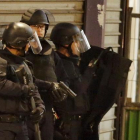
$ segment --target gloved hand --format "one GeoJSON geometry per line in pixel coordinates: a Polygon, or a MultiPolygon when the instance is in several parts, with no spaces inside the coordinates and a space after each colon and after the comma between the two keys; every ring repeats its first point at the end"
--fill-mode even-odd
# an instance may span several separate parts
{"type": "Polygon", "coordinates": [[[37,86],[34,85],[34,83],[31,83],[27,85],[24,85],[22,90],[24,94],[23,95],[24,98],[27,98],[33,95],[34,91],[38,89],[37,86]]]}
{"type": "Polygon", "coordinates": [[[67,90],[66,92],[63,88],[62,90],[62,87],[59,86],[59,83],[55,83],[53,82],[50,89],[50,95],[54,102],[60,102],[66,99],[67,97],[67,90]]]}
{"type": "Polygon", "coordinates": [[[33,123],[37,123],[42,119],[44,112],[44,110],[42,108],[38,107],[36,109],[32,110],[31,115],[30,113],[30,118],[33,123]]]}

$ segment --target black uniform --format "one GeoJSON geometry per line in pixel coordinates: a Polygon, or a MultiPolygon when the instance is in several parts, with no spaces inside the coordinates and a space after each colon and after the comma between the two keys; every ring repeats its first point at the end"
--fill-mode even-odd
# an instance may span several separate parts
{"type": "MultiPolygon", "coordinates": [[[[129,59],[126,59],[113,52],[110,52],[109,49],[106,50],[92,45],[91,49],[81,55],[81,60],[79,66],[73,64],[77,64],[75,57],[66,57],[62,54],[58,53],[61,58],[62,58],[65,69],[71,78],[70,88],[78,95],[74,100],[70,100],[66,102],[62,106],[58,105],[57,110],[60,114],[60,117],[62,117],[62,121],[58,122],[57,127],[58,131],[62,133],[60,140],[67,139],[74,140],[78,139],[78,134],[80,135],[78,140],[91,140],[96,139],[94,140],[99,140],[98,127],[101,120],[106,113],[112,106],[115,102],[123,88],[127,77],[127,75],[131,62],[129,59]],[[90,108],[84,109],[88,105],[83,103],[87,103],[89,100],[90,108]],[[82,119],[82,123],[78,123],[79,121],[79,117],[77,117],[77,113],[82,119]],[[97,63],[91,63],[91,67],[89,64],[92,60],[97,63]],[[83,107],[83,108],[74,109],[78,106],[83,107]],[[88,99],[86,100],[80,100],[82,99],[88,99]],[[62,135],[68,137],[62,137],[62,135]],[[80,116],[79,114],[84,114],[80,116]],[[84,96],[84,98],[80,98],[84,96]]],[[[61,136],[57,131],[57,137],[61,136]]]]}
{"type": "MultiPolygon", "coordinates": [[[[14,139],[21,140],[28,140],[28,135],[27,131],[26,120],[29,115],[31,111],[30,98],[27,98],[28,93],[29,89],[27,85],[25,85],[22,81],[27,71],[26,70],[29,69],[25,62],[23,58],[16,56],[12,54],[6,49],[0,51],[0,61],[0,140],[16,140],[14,139]],[[24,67],[26,71],[20,71],[20,67],[24,67]],[[19,69],[20,75],[16,73],[19,69]]],[[[41,99],[37,89],[35,89],[33,94],[36,104],[36,106],[41,108],[44,109],[43,101],[41,99]]]]}
{"type": "MultiPolygon", "coordinates": [[[[86,140],[98,140],[98,125],[104,115],[114,103],[121,91],[124,85],[131,62],[131,61],[122,57],[118,53],[110,52],[109,49],[105,49],[97,47],[92,46],[90,50],[89,48],[88,41],[85,39],[84,34],[78,27],[70,23],[64,23],[58,23],[53,29],[51,33],[50,38],[56,46],[56,47],[60,52],[70,56],[69,58],[65,57],[66,56],[61,55],[63,60],[66,64],[65,67],[70,76],[70,77],[75,76],[71,82],[70,87],[79,95],[75,99],[79,99],[78,98],[80,94],[85,93],[85,95],[89,96],[90,105],[90,109],[83,118],[82,122],[83,127],[83,131],[82,136],[80,140],[84,138],[86,140]],[[82,76],[79,77],[79,72],[76,76],[76,71],[77,66],[72,67],[69,63],[71,58],[76,58],[72,55],[75,55],[79,56],[79,53],[81,53],[81,58],[80,63],[78,69],[82,76]],[[81,79],[81,83],[76,80],[81,79]],[[69,62],[65,62],[67,59],[69,62]],[[91,65],[89,68],[89,64],[91,65]],[[75,71],[72,70],[75,69],[75,71]]],[[[65,116],[69,117],[63,109],[66,105],[58,110],[61,114],[63,110],[66,115],[65,116]]],[[[84,105],[81,100],[77,100],[75,105],[80,104],[84,105]]],[[[69,134],[72,135],[72,133],[69,129],[69,133],[63,133],[67,135],[69,134]]],[[[74,104],[67,103],[71,108],[74,104]]],[[[65,126],[61,124],[58,127],[65,126]]],[[[75,139],[77,138],[72,138],[70,135],[70,139],[75,139]]],[[[68,122],[71,122],[72,117],[68,122]]],[[[82,110],[78,109],[77,112],[82,110]]],[[[68,127],[72,125],[72,122],[71,125],[67,125],[68,127]]],[[[63,132],[62,128],[60,132],[63,132]]]]}
{"type": "MultiPolygon", "coordinates": [[[[68,77],[65,71],[64,70],[61,59],[59,57],[56,52],[54,52],[50,45],[46,40],[42,39],[41,42],[41,44],[43,49],[39,55],[34,55],[30,49],[29,54],[27,54],[26,58],[33,63],[34,67],[34,74],[36,78],[46,81],[55,82],[62,81],[68,84],[68,77]]],[[[37,84],[38,88],[39,88],[39,92],[45,104],[46,110],[46,119],[45,117],[43,122],[42,120],[41,129],[42,139],[48,140],[52,140],[53,138],[53,118],[52,109],[53,105],[52,100],[47,92],[47,90],[42,89],[41,85],[37,84]]]]}
{"type": "Polygon", "coordinates": [[[88,83],[85,82],[86,75],[84,76],[80,74],[79,68],[77,65],[78,60],[79,58],[75,56],[71,57],[67,57],[60,53],[58,53],[63,62],[63,64],[68,75],[70,79],[70,82],[69,86],[77,95],[78,96],[73,99],[69,97],[67,100],[62,102],[60,106],[60,104],[56,106],[56,110],[58,113],[60,117],[60,119],[56,121],[56,125],[55,130],[56,128],[56,133],[55,139],[57,140],[61,133],[61,135],[60,139],[65,139],[76,140],[81,139],[80,136],[80,134],[82,130],[81,125],[81,121],[83,117],[83,116],[89,109],[89,100],[87,94],[87,89],[88,83]]]}

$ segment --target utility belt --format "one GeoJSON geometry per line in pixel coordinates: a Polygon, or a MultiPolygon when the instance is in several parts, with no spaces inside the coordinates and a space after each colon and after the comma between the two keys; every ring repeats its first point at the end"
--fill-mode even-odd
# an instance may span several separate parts
{"type": "Polygon", "coordinates": [[[55,128],[57,128],[57,131],[61,134],[63,135],[61,136],[66,137],[63,139],[67,140],[65,139],[69,140],[70,139],[66,139],[69,138],[69,134],[71,134],[72,129],[73,129],[77,128],[76,132],[78,135],[78,130],[79,132],[81,128],[82,130],[82,123],[83,115],[78,114],[74,115],[66,114],[64,114],[60,116],[60,120],[59,118],[55,123],[55,128]]]}
{"type": "Polygon", "coordinates": [[[22,122],[27,120],[27,117],[20,115],[4,114],[3,114],[1,115],[0,116],[0,123],[13,123],[22,122]]]}
{"type": "Polygon", "coordinates": [[[59,117],[64,121],[68,121],[75,120],[80,121],[83,117],[83,113],[82,115],[80,114],[73,115],[69,114],[64,114],[59,117]]]}

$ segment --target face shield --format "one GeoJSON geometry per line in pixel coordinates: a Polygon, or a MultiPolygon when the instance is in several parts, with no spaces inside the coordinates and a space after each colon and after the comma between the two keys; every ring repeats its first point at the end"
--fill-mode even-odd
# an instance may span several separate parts
{"type": "Polygon", "coordinates": [[[42,47],[40,41],[36,32],[35,31],[32,37],[29,41],[29,43],[34,54],[38,54],[42,51],[42,47]]]}
{"type": "Polygon", "coordinates": [[[79,55],[81,53],[83,53],[90,49],[91,48],[86,36],[83,31],[83,29],[80,33],[73,36],[73,41],[72,46],[73,44],[74,43],[76,47],[75,46],[75,50],[79,51],[79,55]]]}

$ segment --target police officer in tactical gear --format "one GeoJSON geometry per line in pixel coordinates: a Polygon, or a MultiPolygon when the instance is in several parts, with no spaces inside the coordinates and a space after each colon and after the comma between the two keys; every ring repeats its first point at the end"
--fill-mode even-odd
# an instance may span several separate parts
{"type": "Polygon", "coordinates": [[[90,47],[91,46],[87,47],[86,42],[83,37],[84,37],[78,27],[70,23],[59,23],[52,30],[50,38],[56,46],[57,52],[58,54],[61,58],[66,71],[70,79],[70,83],[69,87],[77,94],[77,97],[73,99],[71,98],[67,98],[67,100],[62,102],[61,105],[59,103],[56,107],[56,111],[60,117],[60,119],[56,121],[55,132],[55,139],[58,140],[58,139],[63,140],[81,140],[80,133],[81,135],[82,130],[81,123],[83,116],[89,109],[89,102],[87,94],[87,87],[88,85],[85,81],[86,76],[81,75],[80,71],[79,66],[78,66],[80,53],[87,51],[90,47]]]}
{"type": "MultiPolygon", "coordinates": [[[[36,77],[45,81],[57,82],[62,81],[66,83],[68,86],[69,80],[68,82],[68,77],[65,71],[64,70],[62,62],[60,58],[57,54],[57,53],[53,51],[52,47],[49,43],[45,38],[46,33],[49,26],[49,23],[52,21],[53,17],[47,10],[35,9],[31,9],[29,10],[23,14],[21,21],[22,22],[27,23],[32,29],[36,31],[39,37],[42,47],[42,51],[37,55],[33,54],[32,50],[29,50],[29,52],[27,56],[26,55],[27,60],[31,61],[34,65],[34,73],[36,77]]],[[[38,85],[39,91],[44,102],[46,107],[46,118],[44,118],[41,125],[40,126],[42,134],[42,140],[52,140],[53,138],[53,116],[52,112],[53,102],[59,102],[65,99],[66,97],[62,90],[56,94],[52,94],[55,96],[50,96],[54,99],[51,99],[46,90],[42,90],[41,85],[38,85]]],[[[32,134],[31,132],[30,135],[32,134]]]]}
{"type": "Polygon", "coordinates": [[[42,100],[41,99],[36,86],[35,86],[34,82],[31,82],[33,78],[33,76],[24,58],[23,57],[28,50],[29,47],[31,46],[28,44],[33,42],[37,45],[33,47],[39,47],[39,46],[38,42],[34,42],[34,33],[31,27],[25,24],[20,22],[15,22],[17,23],[10,23],[6,28],[3,34],[2,41],[4,45],[2,50],[0,50],[0,140],[29,140],[28,135],[27,127],[26,124],[26,120],[29,119],[34,123],[36,123],[40,121],[44,112],[45,107],[42,100]],[[30,100],[31,96],[35,99],[36,109],[32,110],[30,100]]]}
{"type": "Polygon", "coordinates": [[[58,23],[53,29],[50,37],[56,46],[58,54],[62,58],[65,69],[71,79],[70,87],[77,94],[77,98],[74,99],[73,103],[69,101],[64,103],[65,105],[57,107],[57,110],[60,115],[61,120],[56,124],[57,134],[56,139],[70,139],[74,140],[78,139],[78,134],[82,136],[79,137],[80,140],[84,139],[85,140],[99,140],[98,127],[101,120],[106,113],[112,106],[115,102],[122,90],[124,86],[131,63],[131,61],[110,50],[110,48],[106,49],[94,46],[90,46],[83,32],[80,33],[78,27],[72,24],[68,23],[58,23]],[[89,99],[90,109],[85,110],[82,108],[75,108],[78,107],[87,107],[84,103],[89,100],[80,100],[87,98],[82,98],[78,95],[83,95],[80,93],[84,93],[84,95],[88,95],[89,99]],[[77,116],[82,116],[82,125],[83,129],[81,134],[78,133],[78,129],[81,125],[76,124],[80,118],[77,116]],[[79,60],[78,55],[80,55],[80,59],[79,66],[76,65],[79,60]],[[78,115],[84,113],[80,111],[85,111],[85,115],[78,115]],[[75,119],[74,123],[70,122],[75,119]],[[69,115],[73,113],[73,116],[69,115]],[[72,131],[76,129],[76,131],[72,131]],[[59,132],[61,132],[62,136],[59,132]]]}

